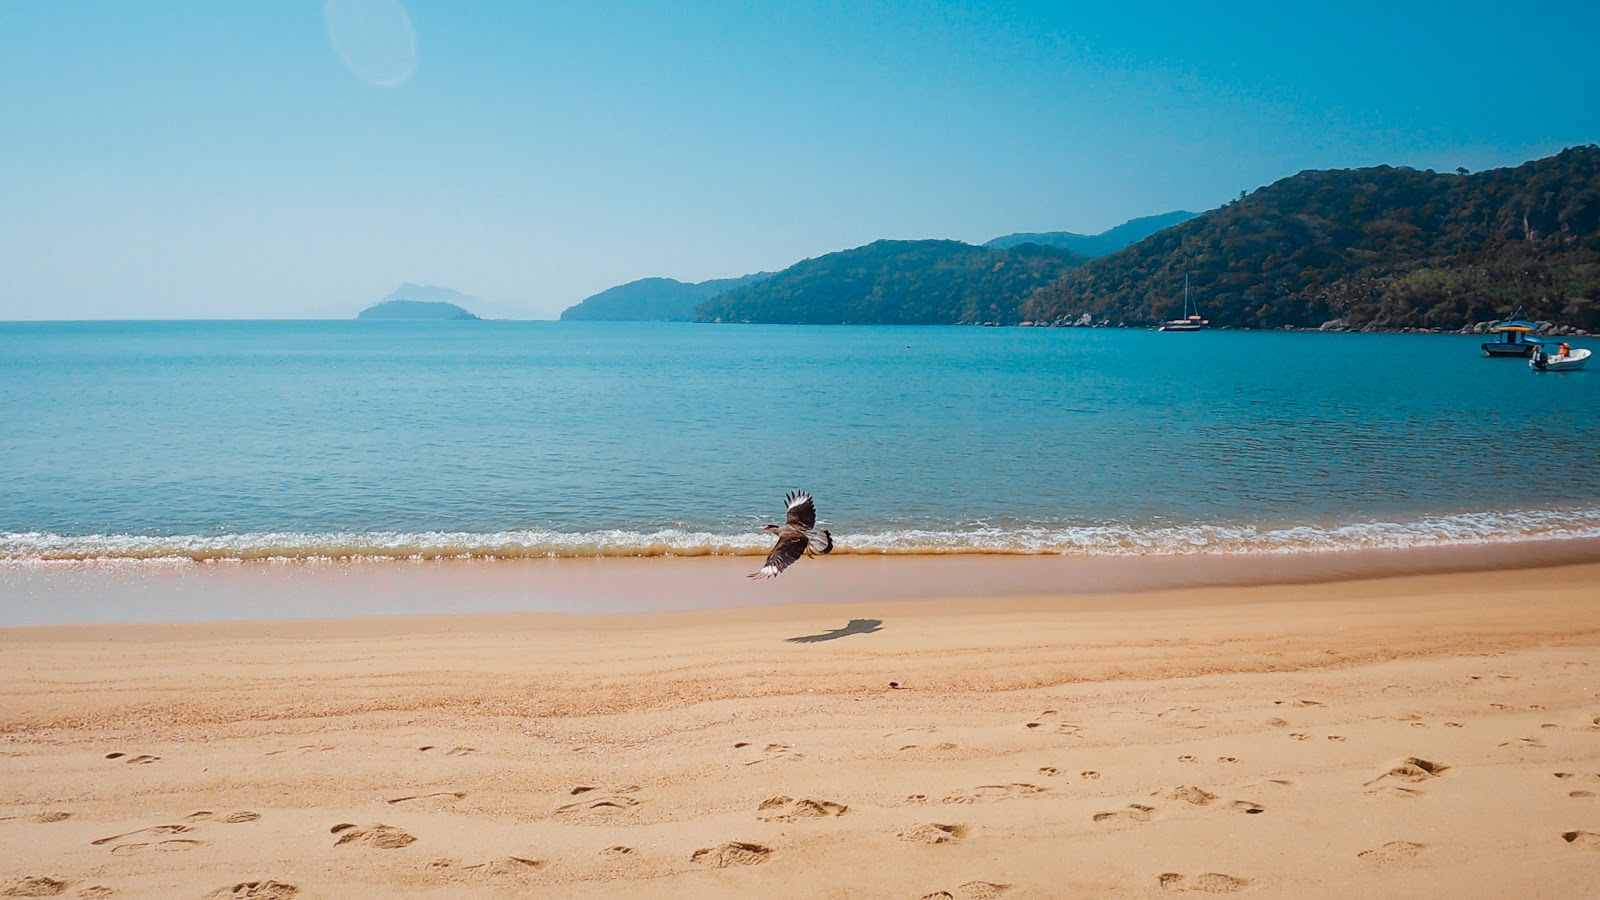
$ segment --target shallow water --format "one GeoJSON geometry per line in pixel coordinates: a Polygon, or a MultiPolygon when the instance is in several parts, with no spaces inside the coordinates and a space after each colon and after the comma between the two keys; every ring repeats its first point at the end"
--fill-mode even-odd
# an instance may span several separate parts
{"type": "Polygon", "coordinates": [[[1522,361],[1482,359],[1476,337],[1245,332],[1171,334],[1126,330],[746,326],[580,323],[165,322],[161,323],[0,323],[0,559],[15,564],[49,559],[631,555],[765,552],[758,524],[780,518],[785,489],[809,489],[842,551],[1131,554],[1326,549],[1600,535],[1600,372],[1534,375],[1522,361]]]}

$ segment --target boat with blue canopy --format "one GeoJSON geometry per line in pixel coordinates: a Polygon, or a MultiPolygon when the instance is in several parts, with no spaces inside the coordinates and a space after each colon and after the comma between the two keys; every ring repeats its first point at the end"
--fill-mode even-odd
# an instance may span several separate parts
{"type": "Polygon", "coordinates": [[[1533,355],[1534,350],[1543,345],[1544,341],[1531,335],[1538,328],[1537,324],[1526,320],[1523,308],[1519,306],[1511,319],[1496,323],[1489,331],[1497,336],[1497,340],[1486,342],[1480,345],[1488,357],[1510,357],[1527,358],[1533,355]]]}

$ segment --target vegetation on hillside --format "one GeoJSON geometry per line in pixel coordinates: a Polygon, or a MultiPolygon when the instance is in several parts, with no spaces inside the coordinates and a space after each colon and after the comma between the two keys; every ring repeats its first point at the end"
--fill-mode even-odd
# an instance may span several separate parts
{"type": "Polygon", "coordinates": [[[1021,308],[1023,318],[1055,322],[1086,314],[1131,324],[1153,322],[1179,315],[1185,274],[1203,313],[1215,324],[1250,327],[1312,326],[1342,318],[1353,327],[1455,327],[1502,317],[1521,304],[1531,317],[1600,331],[1600,148],[1591,144],[1513,168],[1450,174],[1391,167],[1303,172],[1069,272],[1028,299],[1021,308]]]}
{"type": "Polygon", "coordinates": [[[669,278],[644,278],[602,291],[565,310],[559,317],[563,320],[647,321],[692,321],[697,304],[734,287],[769,277],[769,273],[762,272],[737,278],[720,279],[696,283],[686,283],[669,278]]]}
{"type": "Polygon", "coordinates": [[[984,248],[949,240],[883,241],[803,261],[763,281],[735,288],[701,304],[695,311],[698,321],[812,324],[895,324],[1016,323],[1019,302],[1066,270],[1083,262],[1083,257],[1063,249],[1026,244],[1009,249],[984,248]]]}

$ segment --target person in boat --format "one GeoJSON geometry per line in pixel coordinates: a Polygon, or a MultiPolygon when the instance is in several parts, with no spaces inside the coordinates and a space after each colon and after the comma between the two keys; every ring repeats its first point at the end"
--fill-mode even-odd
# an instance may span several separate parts
{"type": "Polygon", "coordinates": [[[1548,360],[1547,355],[1542,345],[1535,347],[1532,360],[1535,368],[1542,370],[1546,368],[1548,360]]]}
{"type": "Polygon", "coordinates": [[[1570,357],[1571,351],[1570,343],[1566,342],[1562,342],[1559,347],[1558,358],[1564,359],[1570,357]]]}

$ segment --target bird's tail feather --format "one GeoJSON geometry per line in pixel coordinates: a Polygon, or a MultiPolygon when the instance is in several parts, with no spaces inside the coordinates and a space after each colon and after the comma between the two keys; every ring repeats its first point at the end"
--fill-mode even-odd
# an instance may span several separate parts
{"type": "Polygon", "coordinates": [[[833,545],[830,532],[826,530],[808,535],[808,549],[814,553],[821,555],[831,552],[833,545]]]}

